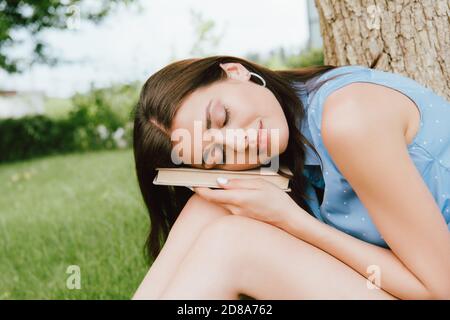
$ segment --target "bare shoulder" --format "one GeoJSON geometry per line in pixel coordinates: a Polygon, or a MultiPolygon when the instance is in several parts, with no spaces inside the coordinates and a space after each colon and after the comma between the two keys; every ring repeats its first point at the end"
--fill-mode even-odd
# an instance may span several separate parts
{"type": "Polygon", "coordinates": [[[409,143],[415,135],[419,127],[420,119],[419,111],[412,100],[401,92],[387,86],[364,82],[356,82],[347,85],[331,93],[324,102],[321,127],[324,140],[331,137],[329,135],[343,135],[344,137],[361,134],[370,130],[377,130],[384,133],[392,134],[401,133],[404,137],[405,143],[409,143]]]}

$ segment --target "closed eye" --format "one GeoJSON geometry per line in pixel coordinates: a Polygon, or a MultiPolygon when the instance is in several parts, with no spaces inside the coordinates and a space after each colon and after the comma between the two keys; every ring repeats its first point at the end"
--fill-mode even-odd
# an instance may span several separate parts
{"type": "MultiPolygon", "coordinates": [[[[225,120],[223,126],[226,126],[228,124],[230,116],[230,112],[228,107],[224,106],[225,112],[225,120]]],[[[224,164],[226,160],[226,146],[222,145],[223,162],[224,164]]]]}
{"type": "Polygon", "coordinates": [[[228,109],[225,105],[224,107],[225,111],[225,120],[223,124],[223,126],[226,126],[227,125],[229,121],[230,114],[229,107],[228,109]]]}
{"type": "MultiPolygon", "coordinates": [[[[226,160],[226,149],[225,145],[221,145],[217,144],[213,148],[209,149],[211,150],[208,155],[209,156],[211,156],[211,153],[214,149],[215,148],[219,148],[222,153],[222,164],[224,164],[226,160]]],[[[228,107],[224,106],[225,115],[225,119],[222,125],[222,126],[226,126],[228,124],[230,117],[230,111],[228,107]]]]}

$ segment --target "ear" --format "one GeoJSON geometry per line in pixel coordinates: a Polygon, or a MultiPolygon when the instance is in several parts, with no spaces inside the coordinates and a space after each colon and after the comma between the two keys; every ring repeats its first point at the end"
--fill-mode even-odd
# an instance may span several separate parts
{"type": "Polygon", "coordinates": [[[231,79],[243,81],[248,81],[251,77],[250,73],[249,72],[242,64],[238,63],[223,63],[225,64],[220,64],[220,66],[227,74],[229,79],[231,79]]]}

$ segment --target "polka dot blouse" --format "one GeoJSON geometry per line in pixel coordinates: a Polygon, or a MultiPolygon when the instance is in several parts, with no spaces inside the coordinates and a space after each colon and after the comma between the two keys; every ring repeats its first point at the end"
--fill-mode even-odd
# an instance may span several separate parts
{"type": "Polygon", "coordinates": [[[348,84],[355,82],[368,82],[382,85],[395,89],[409,97],[416,105],[420,113],[421,122],[420,128],[413,141],[407,146],[410,156],[428,187],[440,209],[450,231],[450,102],[410,78],[398,74],[371,69],[367,67],[358,65],[337,67],[311,80],[321,82],[326,79],[330,79],[316,91],[309,91],[309,84],[296,83],[298,94],[302,101],[306,112],[301,124],[302,133],[305,137],[315,148],[320,156],[319,159],[305,143],[306,153],[304,175],[308,178],[307,193],[309,198],[308,203],[316,218],[338,229],[364,241],[387,248],[388,246],[373,223],[367,210],[350,185],[340,172],[331,158],[323,144],[321,136],[321,118],[325,99],[334,91],[348,84]],[[315,189],[323,191],[317,194],[315,189]]]}

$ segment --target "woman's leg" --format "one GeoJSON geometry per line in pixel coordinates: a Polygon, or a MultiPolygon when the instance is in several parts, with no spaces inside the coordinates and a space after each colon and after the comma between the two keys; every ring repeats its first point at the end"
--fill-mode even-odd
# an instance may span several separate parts
{"type": "Polygon", "coordinates": [[[188,201],[171,229],[168,237],[161,251],[155,260],[133,297],[133,299],[158,299],[160,294],[165,288],[170,279],[175,273],[176,269],[192,244],[203,228],[220,217],[231,214],[228,210],[207,201],[199,196],[194,194],[188,201]]]}
{"type": "Polygon", "coordinates": [[[368,285],[367,279],[339,260],[325,252],[272,225],[242,216],[229,215],[218,219],[203,230],[177,270],[161,297],[163,299],[236,299],[240,293],[259,299],[396,299],[381,289],[375,289],[368,285]]]}

